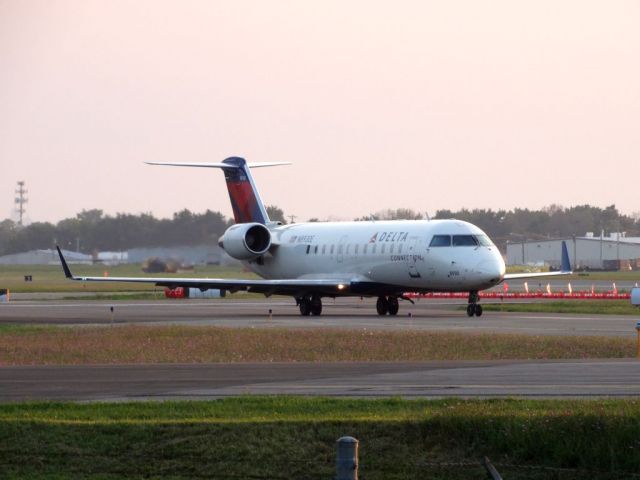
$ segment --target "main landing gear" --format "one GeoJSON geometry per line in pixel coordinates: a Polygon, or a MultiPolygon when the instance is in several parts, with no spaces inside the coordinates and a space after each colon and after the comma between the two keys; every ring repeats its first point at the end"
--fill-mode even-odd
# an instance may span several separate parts
{"type": "Polygon", "coordinates": [[[379,296],[376,305],[377,313],[380,315],[384,315],[388,314],[393,316],[397,315],[399,310],[399,306],[398,297],[394,296],[389,296],[387,297],[383,296],[379,296]]]}
{"type": "Polygon", "coordinates": [[[479,302],[480,298],[477,291],[473,291],[469,293],[469,297],[468,301],[467,314],[470,317],[476,316],[480,317],[483,312],[481,305],[477,302],[479,302]]]}
{"type": "Polygon", "coordinates": [[[299,306],[300,311],[301,315],[306,316],[312,315],[315,316],[319,316],[322,311],[322,304],[321,297],[316,294],[301,297],[296,299],[299,306]]]}

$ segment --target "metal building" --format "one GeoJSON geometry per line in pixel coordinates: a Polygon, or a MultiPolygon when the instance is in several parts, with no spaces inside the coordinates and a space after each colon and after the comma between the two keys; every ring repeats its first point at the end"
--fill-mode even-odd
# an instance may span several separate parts
{"type": "MultiPolygon", "coordinates": [[[[35,250],[2,256],[0,258],[0,265],[60,265],[60,260],[56,250],[51,249],[47,250],[35,250]]],[[[92,264],[92,256],[66,250],[62,250],[65,257],[68,263],[85,264],[92,264]]]]}
{"type": "Polygon", "coordinates": [[[627,237],[623,234],[614,233],[607,237],[603,235],[596,237],[589,233],[585,236],[533,241],[526,241],[507,244],[506,265],[544,265],[557,268],[561,265],[561,247],[562,241],[566,241],[573,270],[591,269],[596,270],[640,270],[640,237],[627,237]]]}
{"type": "Polygon", "coordinates": [[[197,246],[152,247],[135,248],[128,250],[127,254],[129,263],[141,263],[151,257],[156,257],[164,260],[171,259],[190,264],[227,264],[237,262],[230,258],[218,245],[201,245],[197,246]]]}

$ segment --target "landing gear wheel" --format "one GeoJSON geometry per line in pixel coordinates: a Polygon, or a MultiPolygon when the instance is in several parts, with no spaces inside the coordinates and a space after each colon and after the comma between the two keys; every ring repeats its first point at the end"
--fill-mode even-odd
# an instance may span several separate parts
{"type": "Polygon", "coordinates": [[[379,296],[376,305],[377,313],[380,315],[386,315],[389,311],[389,303],[385,297],[381,296],[379,296]]]}
{"type": "Polygon", "coordinates": [[[478,316],[478,317],[482,315],[482,307],[476,302],[479,302],[480,298],[477,291],[470,291],[469,294],[468,301],[467,314],[469,317],[478,316]]]}
{"type": "Polygon", "coordinates": [[[322,311],[322,304],[321,297],[317,295],[313,295],[311,299],[310,304],[310,311],[313,316],[317,316],[321,315],[322,311]]]}
{"type": "Polygon", "coordinates": [[[310,315],[312,306],[311,307],[311,302],[308,298],[304,297],[300,299],[299,300],[299,307],[301,315],[306,316],[310,315]]]}
{"type": "Polygon", "coordinates": [[[393,296],[389,296],[391,297],[388,297],[388,311],[389,315],[396,316],[399,310],[399,305],[397,297],[393,296]]]}

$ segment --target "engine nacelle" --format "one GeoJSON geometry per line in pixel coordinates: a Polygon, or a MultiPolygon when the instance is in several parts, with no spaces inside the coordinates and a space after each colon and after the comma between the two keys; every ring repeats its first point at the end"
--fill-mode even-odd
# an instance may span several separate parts
{"type": "Polygon", "coordinates": [[[271,233],[265,225],[258,223],[243,223],[230,226],[219,240],[218,244],[222,248],[232,257],[239,260],[250,260],[258,257],[266,253],[269,249],[271,245],[271,233]]]}

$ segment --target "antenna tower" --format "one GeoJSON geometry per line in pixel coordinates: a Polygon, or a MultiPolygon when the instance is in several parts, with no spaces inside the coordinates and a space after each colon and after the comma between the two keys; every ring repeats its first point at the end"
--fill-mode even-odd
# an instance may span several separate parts
{"type": "Polygon", "coordinates": [[[20,226],[23,226],[23,221],[24,215],[26,211],[25,204],[29,202],[26,196],[28,192],[25,188],[25,181],[18,181],[17,184],[18,185],[15,191],[16,197],[15,196],[16,211],[20,217],[18,222],[20,226]]]}

